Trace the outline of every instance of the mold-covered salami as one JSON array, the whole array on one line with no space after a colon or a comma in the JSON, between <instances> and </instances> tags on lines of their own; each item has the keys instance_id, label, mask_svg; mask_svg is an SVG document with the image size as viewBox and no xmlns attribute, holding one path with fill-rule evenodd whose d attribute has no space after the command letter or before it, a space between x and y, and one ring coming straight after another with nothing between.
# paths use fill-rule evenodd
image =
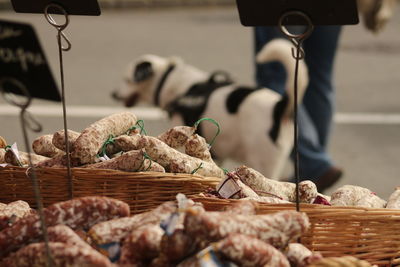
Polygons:
<instances>
[{"instance_id":1,"label":"mold-covered salami","mask_svg":"<svg viewBox=\"0 0 400 267\"><path fill-rule=\"evenodd\" d=\"M0 148L0 164L2 164L6 163L5 158L5 156L6 152L4 148Z\"/></svg>"},{"instance_id":2,"label":"mold-covered salami","mask_svg":"<svg viewBox=\"0 0 400 267\"><path fill-rule=\"evenodd\" d=\"M13 152L10 149L6 151L5 156L5 162L11 165L16 166L20 166L20 164L23 166L29 165L29 160L28 153L19 151L19 161ZM31 153L32 164L35 165L41 162L49 159L50 158Z\"/></svg>"},{"instance_id":3,"label":"mold-covered salami","mask_svg":"<svg viewBox=\"0 0 400 267\"><path fill-rule=\"evenodd\" d=\"M195 129L194 127L184 126L177 126L168 130L162 134L158 136L159 141L160 140L169 146L173 148L179 148L184 146L190 136L191 136L195 133Z\"/></svg>"},{"instance_id":4,"label":"mold-covered salami","mask_svg":"<svg viewBox=\"0 0 400 267\"><path fill-rule=\"evenodd\" d=\"M311 181L307 180L305 181L301 181L299 184L299 194L300 202L305 203L312 203L314 199L318 196L318 191L316 185Z\"/></svg>"},{"instance_id":5,"label":"mold-covered salami","mask_svg":"<svg viewBox=\"0 0 400 267\"><path fill-rule=\"evenodd\" d=\"M148 225L144 225L132 231L132 233L124 240L123 245L121 251L121 256L119 262L120 265L125 266L140 263L151 260L159 255L160 251L160 247L161 239L164 233L158 224L150 224Z\"/></svg>"},{"instance_id":6,"label":"mold-covered salami","mask_svg":"<svg viewBox=\"0 0 400 267\"><path fill-rule=\"evenodd\" d=\"M350 185L346 185L341 187L331 194L331 204L334 206L355 206L373 208L384 208L386 205L386 201L380 198L374 193L368 189L362 187Z\"/></svg>"},{"instance_id":7,"label":"mold-covered salami","mask_svg":"<svg viewBox=\"0 0 400 267\"><path fill-rule=\"evenodd\" d=\"M245 215L255 215L258 207L257 203L255 201L247 200L240 200L227 207L225 211L229 213Z\"/></svg>"},{"instance_id":8,"label":"mold-covered salami","mask_svg":"<svg viewBox=\"0 0 400 267\"><path fill-rule=\"evenodd\" d=\"M313 263L322 259L322 255L320 253L316 253L311 251L303 245L298 243L290 243L288 247L285 254L292 265L293 266L301 267L305 267Z\"/></svg>"},{"instance_id":9,"label":"mold-covered salami","mask_svg":"<svg viewBox=\"0 0 400 267\"><path fill-rule=\"evenodd\" d=\"M388 200L386 208L393 209L400 209L400 187L397 187L395 191L391 194Z\"/></svg>"},{"instance_id":10,"label":"mold-covered salami","mask_svg":"<svg viewBox=\"0 0 400 267\"><path fill-rule=\"evenodd\" d=\"M292 202L296 202L296 184L287 182L282 182L266 178L262 174L255 170L251 168L244 166L240 166L234 173L239 177L242 182L248 186L253 190L260 196L267 197L274 197L278 199L287 201ZM311 181L307 180L299 183L299 196L300 202L305 203L311 203L317 197L318 193L316 185Z\"/></svg>"},{"instance_id":11,"label":"mold-covered salami","mask_svg":"<svg viewBox=\"0 0 400 267\"><path fill-rule=\"evenodd\" d=\"M58 242L63 243L74 246L86 247L90 247L90 245L83 240L82 240L80 236L74 232L71 228L65 225L60 224L55 226L49 227L47 229L48 234L48 238L50 242Z\"/></svg>"},{"instance_id":12,"label":"mold-covered salami","mask_svg":"<svg viewBox=\"0 0 400 267\"><path fill-rule=\"evenodd\" d=\"M125 133L136 123L137 119L135 115L129 112L123 112L121 113L113 114L94 123L84 130L81 134L76 140L73 146L73 150L71 156L75 158L79 159L82 164L91 163L95 162L96 156L106 140L108 139L110 135L117 136L121 135Z\"/></svg>"},{"instance_id":13,"label":"mold-covered salami","mask_svg":"<svg viewBox=\"0 0 400 267\"><path fill-rule=\"evenodd\" d=\"M88 234L92 240L98 244L101 244L115 242L120 242L124 238L134 229L145 224L159 224L162 220L166 218L173 212L177 211L177 206L175 202L166 202L151 211L144 213L135 215L131 217L121 218L107 221L99 223L95 225L89 230Z\"/></svg>"},{"instance_id":14,"label":"mold-covered salami","mask_svg":"<svg viewBox=\"0 0 400 267\"><path fill-rule=\"evenodd\" d=\"M153 160L154 160L164 167L168 171L176 173L194 173L205 176L218 177L224 177L224 171L216 165L187 155L180 152L168 146L168 145L156 138L148 136L143 136L140 142L140 146L143 147Z\"/></svg>"},{"instance_id":15,"label":"mold-covered salami","mask_svg":"<svg viewBox=\"0 0 400 267\"><path fill-rule=\"evenodd\" d=\"M170 263L177 263L179 262L192 253L196 250L197 246L193 237L188 234L182 229L177 229L170 235L164 235L161 242L161 254L164 261L168 261Z\"/></svg>"},{"instance_id":16,"label":"mold-covered salami","mask_svg":"<svg viewBox=\"0 0 400 267\"><path fill-rule=\"evenodd\" d=\"M287 182L281 182L267 178L257 171L251 168L244 166L240 166L235 172L245 184L255 191L258 195L267 197L276 196L280 198L291 202L295 202L295 184Z\"/></svg>"},{"instance_id":17,"label":"mold-covered salami","mask_svg":"<svg viewBox=\"0 0 400 267\"><path fill-rule=\"evenodd\" d=\"M110 220L114 218L129 216L129 205L119 200L103 197L84 197L54 204L48 207L43 210L45 220L47 227L59 224L64 224L74 229L88 229L92 226L100 222ZM18 221L10 227L3 230L0 234L0 258L12 251L20 247L28 242L37 238L41 235L41 228L38 215L29 215Z\"/></svg>"},{"instance_id":18,"label":"mold-covered salami","mask_svg":"<svg viewBox=\"0 0 400 267\"><path fill-rule=\"evenodd\" d=\"M66 151L65 141L65 137L64 130L61 130L53 134L52 143L55 147L63 151ZM80 135L80 134L81 133L70 130L67 130L68 138L68 139L70 150L72 149L73 145L76 140Z\"/></svg>"},{"instance_id":19,"label":"mold-covered salami","mask_svg":"<svg viewBox=\"0 0 400 267\"><path fill-rule=\"evenodd\" d=\"M50 242L49 246L52 258L55 266L88 266L109 267L114 266L108 259L90 247L72 246L64 243L54 242ZM46 266L47 262L45 243L34 243L22 248L0 262L0 266L18 267Z\"/></svg>"},{"instance_id":20,"label":"mold-covered salami","mask_svg":"<svg viewBox=\"0 0 400 267\"><path fill-rule=\"evenodd\" d=\"M198 158L207 162L214 163L211 153L209 149L209 145L207 143L205 139L197 134L194 134L188 138L185 144L185 153L190 156L197 158Z\"/></svg>"},{"instance_id":21,"label":"mold-covered salami","mask_svg":"<svg viewBox=\"0 0 400 267\"><path fill-rule=\"evenodd\" d=\"M56 156L65 154L65 152L55 147L52 142L53 136L53 135L48 134L50 135L44 135L39 137L33 141L32 146L33 151L37 154L40 155L51 158Z\"/></svg>"},{"instance_id":22,"label":"mold-covered salami","mask_svg":"<svg viewBox=\"0 0 400 267\"><path fill-rule=\"evenodd\" d=\"M63 168L67 167L67 157L64 152L64 155L59 155L54 157L47 160L42 161L35 165L35 167L40 168ZM75 159L70 159L70 163L72 167L76 167L79 166L79 162Z\"/></svg>"},{"instance_id":23,"label":"mold-covered salami","mask_svg":"<svg viewBox=\"0 0 400 267\"><path fill-rule=\"evenodd\" d=\"M148 171L165 172L165 169L158 163L144 157L144 150L134 150L125 153L119 156L112 159L97 163L85 166L85 168L94 169L110 169L131 172Z\"/></svg>"},{"instance_id":24,"label":"mold-covered salami","mask_svg":"<svg viewBox=\"0 0 400 267\"><path fill-rule=\"evenodd\" d=\"M139 148L139 142L141 138L141 135L137 135L139 134L135 135L122 135L114 139L114 145L119 149L122 151L126 151L125 152L133 150L138 150Z\"/></svg>"},{"instance_id":25,"label":"mold-covered salami","mask_svg":"<svg viewBox=\"0 0 400 267\"><path fill-rule=\"evenodd\" d=\"M309 228L309 221L306 214L293 211L284 211L269 215L244 215L226 214L218 212L204 212L200 213L189 210L186 214L184 225L185 232L195 237L199 240L214 242L223 239L232 233L236 233L250 235L255 237L278 248L283 248L292 240L297 238Z\"/></svg>"},{"instance_id":26,"label":"mold-covered salami","mask_svg":"<svg viewBox=\"0 0 400 267\"><path fill-rule=\"evenodd\" d=\"M12 202L7 205L6 204L2 205L0 205L0 231L5 228L10 226L17 221L22 218L26 216L34 213L34 211L32 210L27 202L19 200L19 201Z\"/></svg>"},{"instance_id":27,"label":"mold-covered salami","mask_svg":"<svg viewBox=\"0 0 400 267\"><path fill-rule=\"evenodd\" d=\"M0 148L4 148L8 145L7 144L6 140L2 137L0 135Z\"/></svg>"},{"instance_id":28,"label":"mold-covered salami","mask_svg":"<svg viewBox=\"0 0 400 267\"><path fill-rule=\"evenodd\" d=\"M235 263L239 266L247 267L262 266L287 267L290 267L289 261L286 258L281 252L274 247L256 238L240 234L232 234L224 239L213 245L213 249L223 256L223 258Z\"/></svg>"}]
</instances>

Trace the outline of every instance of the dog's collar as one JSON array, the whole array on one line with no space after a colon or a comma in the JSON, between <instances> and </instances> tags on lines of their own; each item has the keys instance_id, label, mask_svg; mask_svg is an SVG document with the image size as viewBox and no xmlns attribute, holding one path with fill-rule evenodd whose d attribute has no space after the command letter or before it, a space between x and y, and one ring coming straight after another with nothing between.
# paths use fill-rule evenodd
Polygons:
<instances>
[{"instance_id":1,"label":"dog's collar","mask_svg":"<svg viewBox=\"0 0 400 267\"><path fill-rule=\"evenodd\" d=\"M159 82L156 88L154 96L154 104L157 106L159 106L160 102L160 97L161 91L164 85L166 80L171 72L174 70L175 66L174 64L170 64L168 68L164 73Z\"/></svg>"}]
</instances>

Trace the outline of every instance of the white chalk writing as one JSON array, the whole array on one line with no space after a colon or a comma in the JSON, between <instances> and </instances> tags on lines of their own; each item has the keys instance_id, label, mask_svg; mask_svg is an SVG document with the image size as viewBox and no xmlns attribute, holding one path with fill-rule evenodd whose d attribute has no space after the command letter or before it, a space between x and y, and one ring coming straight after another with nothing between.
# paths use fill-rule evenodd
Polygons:
<instances>
[{"instance_id":1,"label":"white chalk writing","mask_svg":"<svg viewBox=\"0 0 400 267\"><path fill-rule=\"evenodd\" d=\"M36 66L34 67L40 66L45 64L45 61L41 53L37 52L33 52L24 50L24 48L20 47L15 50L9 48L1 47L0 48L0 61L6 63L15 63L20 64L21 68L24 72L27 72L29 68L29 64L30 65Z\"/></svg>"},{"instance_id":2,"label":"white chalk writing","mask_svg":"<svg viewBox=\"0 0 400 267\"><path fill-rule=\"evenodd\" d=\"M14 30L13 28L9 27L1 27L0 25L0 40L3 40L8 38L17 37L21 35L22 35L23 32L19 30Z\"/></svg>"}]
</instances>

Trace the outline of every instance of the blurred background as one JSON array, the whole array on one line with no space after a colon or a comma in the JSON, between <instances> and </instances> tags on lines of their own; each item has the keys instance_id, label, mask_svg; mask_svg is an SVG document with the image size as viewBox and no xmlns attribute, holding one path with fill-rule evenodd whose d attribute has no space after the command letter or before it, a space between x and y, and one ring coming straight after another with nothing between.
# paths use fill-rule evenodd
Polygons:
<instances>
[{"instance_id":1,"label":"blurred background","mask_svg":"<svg viewBox=\"0 0 400 267\"><path fill-rule=\"evenodd\" d=\"M64 54L66 97L69 129L80 131L99 118L125 109L110 97L111 92L121 84L124 67L132 60L143 54L151 53L163 56L179 56L189 63L207 71L226 70L240 83L254 86L253 47L252 29L243 27L240 23L234 0L101 0L102 13L100 17L71 16L71 23L65 31L72 43L72 50ZM345 175L333 189L345 184L359 185L370 189L385 199L400 183L400 17L398 11L381 34L375 35L367 31L362 24L344 27L336 63L337 111L330 151L338 166L344 169ZM49 61L55 78L59 82L59 64L55 29L47 23L43 15L17 14L9 8L9 1L0 0L0 19L31 23L36 29ZM30 109L44 127L42 134L51 133L63 128L61 104L35 100ZM20 150L24 150L17 110L0 99L0 133L9 143L18 142ZM131 110L145 120L146 130L152 135L157 135L169 126L168 117L159 109L148 107L139 107ZM225 167L232 168L240 163L227 162ZM40 134L29 133L31 141ZM289 163L287 173L292 171Z\"/></svg>"}]
</instances>

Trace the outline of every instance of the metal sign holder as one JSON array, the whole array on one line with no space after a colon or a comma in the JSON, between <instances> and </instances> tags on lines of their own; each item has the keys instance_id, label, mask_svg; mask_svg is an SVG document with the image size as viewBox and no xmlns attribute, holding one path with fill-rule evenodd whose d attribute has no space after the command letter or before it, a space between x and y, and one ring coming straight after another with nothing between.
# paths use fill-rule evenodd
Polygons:
<instances>
[{"instance_id":1,"label":"metal sign holder","mask_svg":"<svg viewBox=\"0 0 400 267\"><path fill-rule=\"evenodd\" d=\"M302 47L303 41L309 37L313 31L314 27L311 20L309 16L304 13L300 11L288 11L281 16L279 20L279 27L282 32L293 44L296 48L292 48L292 55L295 60L294 95L294 149L295 161L294 159L296 190L296 210L300 212L299 187L300 180L299 173L299 158L298 147L299 143L298 124L298 81L299 61L304 59L305 53ZM284 24L285 19L291 16L298 16L304 19L307 23L306 28L304 32L299 34L294 34L289 31Z\"/></svg>"},{"instance_id":2,"label":"metal sign holder","mask_svg":"<svg viewBox=\"0 0 400 267\"><path fill-rule=\"evenodd\" d=\"M42 127L40 123L34 119L32 115L26 110L31 105L32 98L24 84L13 78L4 78L0 80L0 90L4 99L10 104L20 108L20 114L19 114L21 125L24 141L26 151L28 155L29 166L26 172L27 179L32 179L33 185L36 204L38 208L38 211L41 224L41 229L43 233L43 237L45 242L46 253L47 259L47 266L54 266L48 242L48 236L46 224L43 212L43 205L41 200L40 189L39 189L37 177L35 169L32 163L30 144L28 136L27 129L28 128L32 131L37 133L42 131ZM17 88L22 96L25 96L25 100L20 99L23 97L17 98L15 95L7 91L3 86L7 83L12 84L14 88Z\"/></svg>"},{"instance_id":3,"label":"metal sign holder","mask_svg":"<svg viewBox=\"0 0 400 267\"><path fill-rule=\"evenodd\" d=\"M56 28L57 32L57 40L59 56L61 84L61 97L63 113L63 117L64 133L66 153L67 163L67 170L69 197L71 200L73 197L73 185L71 169L71 164L70 149L68 135L67 117L66 110L65 90L64 73L63 56L63 52L67 52L71 49L72 45L70 41L66 36L63 31L68 26L69 22L69 16L67 12L63 7L59 5L54 3L50 3L45 7L44 12L45 17L49 24ZM49 12L49 9L54 9L61 12L65 18L65 23L57 23L54 19ZM66 42L67 46L65 47L62 46L62 39Z\"/></svg>"},{"instance_id":4,"label":"metal sign holder","mask_svg":"<svg viewBox=\"0 0 400 267\"><path fill-rule=\"evenodd\" d=\"M310 36L314 29L314 25L352 25L359 23L357 8L357 4L355 0L327 0L323 1L317 0L281 0L269 1L247 0L236 0L241 23L245 26L278 26L281 31L293 44L295 48L292 51L292 55L295 60L294 95L294 156L296 191L296 210L300 212L299 189L299 184L300 180L299 173L299 157L298 148L299 144L298 125L298 79L299 61L304 59L305 53L302 47L302 43ZM294 34L287 29L286 25L305 25L304 33Z\"/></svg>"}]
</instances>

